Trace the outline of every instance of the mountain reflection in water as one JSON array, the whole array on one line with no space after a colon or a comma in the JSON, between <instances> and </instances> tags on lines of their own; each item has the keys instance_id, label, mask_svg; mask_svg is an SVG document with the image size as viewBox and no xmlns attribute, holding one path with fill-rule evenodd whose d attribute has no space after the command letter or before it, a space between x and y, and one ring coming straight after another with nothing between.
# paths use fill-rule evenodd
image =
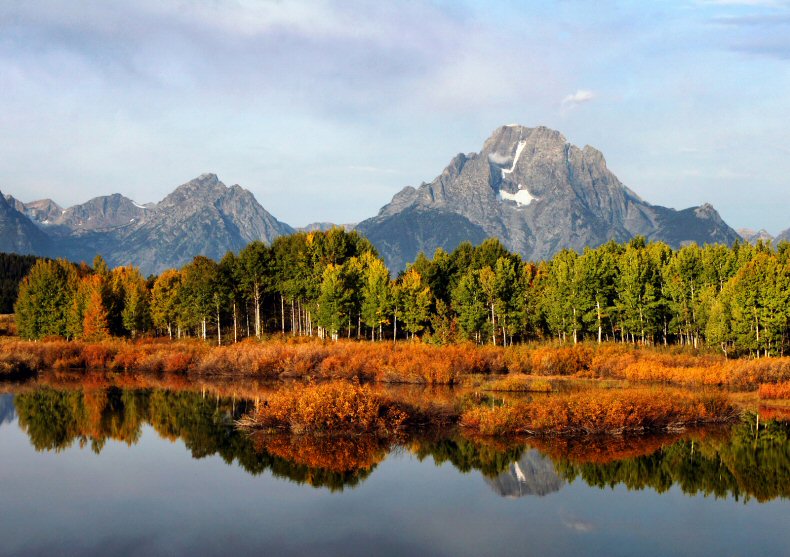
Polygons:
<instances>
[{"instance_id":1,"label":"mountain reflection in water","mask_svg":"<svg viewBox=\"0 0 790 557\"><path fill-rule=\"evenodd\" d=\"M578 479L593 487L610 488L621 485L631 490L651 489L661 493L676 485L685 493L766 501L790 496L790 427L787 422L761 421L758 426L755 416L747 416L731 428L694 431L682 435L631 438L543 439L500 440L465 437L457 432L431 433L384 439L372 436L345 438L248 434L235 428L235 421L255 405L251 400L219 396L219 391L209 394L204 389L139 388L75 383L64 387L41 385L18 389L16 396L0 395L0 423L16 419L36 450L58 452L77 444L100 454L108 440L121 441L131 446L139 442L144 424L150 425L162 439L180 440L195 459L217 454L229 464L234 462L252 476L267 472L290 481L336 491L361 484L392 451L405 451L420 460L430 458L438 465L448 462L461 472L479 471L494 492L504 497L545 496Z\"/></svg>"}]
</instances>

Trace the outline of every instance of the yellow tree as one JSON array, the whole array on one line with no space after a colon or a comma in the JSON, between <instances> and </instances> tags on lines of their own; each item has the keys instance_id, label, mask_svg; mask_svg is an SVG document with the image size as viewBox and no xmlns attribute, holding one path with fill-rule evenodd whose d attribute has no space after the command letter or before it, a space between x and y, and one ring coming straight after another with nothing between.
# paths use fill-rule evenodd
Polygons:
<instances>
[{"instance_id":1,"label":"yellow tree","mask_svg":"<svg viewBox=\"0 0 790 557\"><path fill-rule=\"evenodd\" d=\"M85 307L84 311L82 337L88 340L101 340L109 336L108 312L104 304L102 293L103 291L103 281L101 276L97 275L92 275L82 279L80 288L84 293Z\"/></svg>"}]
</instances>

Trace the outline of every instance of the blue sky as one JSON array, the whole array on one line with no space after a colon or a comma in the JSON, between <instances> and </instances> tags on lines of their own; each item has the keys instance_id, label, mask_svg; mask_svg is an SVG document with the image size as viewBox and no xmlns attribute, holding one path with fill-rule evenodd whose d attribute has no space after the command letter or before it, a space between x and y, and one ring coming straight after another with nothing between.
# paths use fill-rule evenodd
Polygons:
<instances>
[{"instance_id":1,"label":"blue sky","mask_svg":"<svg viewBox=\"0 0 790 557\"><path fill-rule=\"evenodd\" d=\"M0 190L26 200L49 196L65 206L117 191L141 202L157 201L178 185L204 172L216 172L226 184L240 183L277 217L295 226L314 221L354 222L373 215L402 187L432 180L457 152L477 151L493 129L503 124L544 125L560 130L571 143L593 145L604 153L611 171L648 201L680 208L710 201L733 227L766 228L774 234L790 225L790 2L774 0L623 2L447 2L289 1L32 1L0 0Z\"/></svg>"}]
</instances>

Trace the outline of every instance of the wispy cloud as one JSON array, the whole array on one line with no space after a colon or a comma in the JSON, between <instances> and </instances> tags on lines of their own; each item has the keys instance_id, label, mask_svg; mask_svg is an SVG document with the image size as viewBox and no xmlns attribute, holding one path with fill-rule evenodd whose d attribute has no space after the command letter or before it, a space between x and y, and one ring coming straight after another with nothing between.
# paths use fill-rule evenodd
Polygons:
<instances>
[{"instance_id":1,"label":"wispy cloud","mask_svg":"<svg viewBox=\"0 0 790 557\"><path fill-rule=\"evenodd\" d=\"M581 104L589 102L596 98L596 95L592 90L580 89L575 92L564 97L561 102L561 106L564 111L570 110Z\"/></svg>"}]
</instances>

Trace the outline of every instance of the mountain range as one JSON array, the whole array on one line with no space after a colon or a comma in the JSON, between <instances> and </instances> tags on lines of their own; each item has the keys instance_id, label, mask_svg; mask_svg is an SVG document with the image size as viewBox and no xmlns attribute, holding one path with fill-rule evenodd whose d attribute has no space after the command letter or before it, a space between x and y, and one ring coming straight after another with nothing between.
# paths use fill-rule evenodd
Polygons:
<instances>
[{"instance_id":1,"label":"mountain range","mask_svg":"<svg viewBox=\"0 0 790 557\"><path fill-rule=\"evenodd\" d=\"M532 260L547 258L563 248L579 250L612 240L625 241L640 234L650 240L662 240L677 248L687 242L731 244L740 237L709 204L678 210L650 204L620 182L607 167L602 153L590 146L580 148L569 143L559 132L544 127L530 128L510 124L496 129L477 153L458 154L432 182L402 189L375 216L355 225L343 225L368 237L393 271L402 270L421 250L430 255L439 247L449 251L465 240L477 243L488 237L498 237L506 247ZM49 199L27 202L0 194L0 251L36 254L89 262L100 253L110 265L136 264L147 274L182 265L198 254L218 259L230 250L237 251L253 240L272 241L278 236L294 232L294 228L276 219L259 204L253 194L237 185L225 186L215 174L204 174L180 186L158 203L139 204L119 194L98 197L66 209ZM314 223L299 230L326 230L332 223Z\"/></svg>"},{"instance_id":2,"label":"mountain range","mask_svg":"<svg viewBox=\"0 0 790 557\"><path fill-rule=\"evenodd\" d=\"M135 264L146 273L158 273L168 268L181 266L197 254L219 259L228 251L238 251L255 239L269 243L277 237L294 231L291 227L277 220L258 203L253 194L237 185L227 187L213 174L204 174L180 186L158 203L141 205L119 194L97 197L85 203L64 210L51 200L23 203L9 196L0 196L0 231L10 230L0 242L0 250L63 257L76 261L92 261L96 254L101 254L111 266Z\"/></svg>"}]
</instances>

